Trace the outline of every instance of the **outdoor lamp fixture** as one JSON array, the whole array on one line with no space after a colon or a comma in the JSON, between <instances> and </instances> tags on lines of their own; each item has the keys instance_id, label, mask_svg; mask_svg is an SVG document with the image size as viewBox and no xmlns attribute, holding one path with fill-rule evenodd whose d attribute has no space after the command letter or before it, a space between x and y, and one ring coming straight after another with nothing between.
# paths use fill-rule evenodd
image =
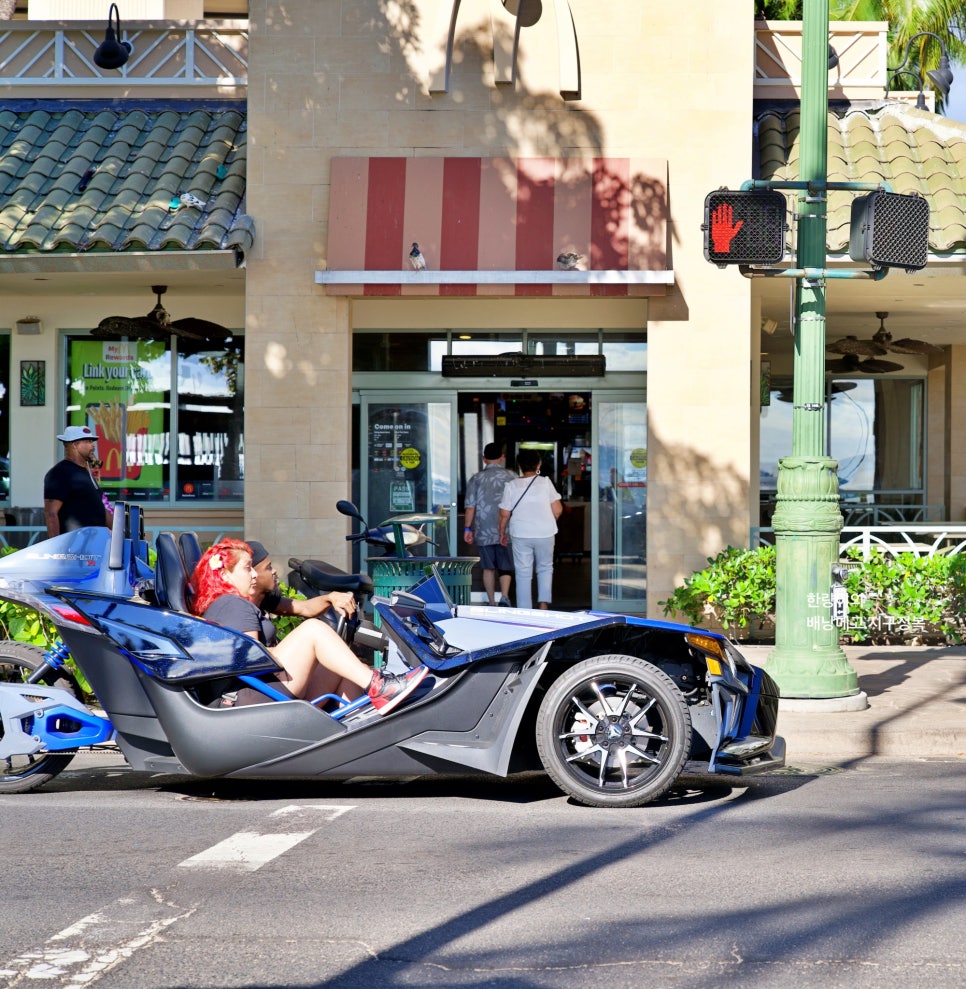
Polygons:
<instances>
[{"instance_id":1,"label":"outdoor lamp fixture","mask_svg":"<svg viewBox=\"0 0 966 989\"><path fill-rule=\"evenodd\" d=\"M108 22L104 41L98 46L93 55L93 62L99 67L105 69L118 69L125 65L133 51L133 44L126 40L120 40L121 29L118 6L113 2L109 9Z\"/></svg>"},{"instance_id":2,"label":"outdoor lamp fixture","mask_svg":"<svg viewBox=\"0 0 966 989\"><path fill-rule=\"evenodd\" d=\"M939 36L931 32L919 32L911 38L907 44L902 62L895 69L887 69L888 74L886 88L887 94L892 80L899 75L912 75L918 79L919 87L919 92L916 103L916 109L925 110L926 106L923 89L923 74L920 68L916 71L904 68L908 62L912 45L919 38L926 36L933 38L941 45L941 55L937 69L933 70L927 70L925 73L944 100L948 97L954 77L950 67L950 62L945 44Z\"/></svg>"},{"instance_id":3,"label":"outdoor lamp fixture","mask_svg":"<svg viewBox=\"0 0 966 989\"><path fill-rule=\"evenodd\" d=\"M40 334L43 328L41 318L34 315L29 315L15 321L18 334L34 335Z\"/></svg>"},{"instance_id":4,"label":"outdoor lamp fixture","mask_svg":"<svg viewBox=\"0 0 966 989\"><path fill-rule=\"evenodd\" d=\"M500 0L503 6L509 14L517 17L520 27L530 27L538 22L542 14L542 0Z\"/></svg>"}]
</instances>

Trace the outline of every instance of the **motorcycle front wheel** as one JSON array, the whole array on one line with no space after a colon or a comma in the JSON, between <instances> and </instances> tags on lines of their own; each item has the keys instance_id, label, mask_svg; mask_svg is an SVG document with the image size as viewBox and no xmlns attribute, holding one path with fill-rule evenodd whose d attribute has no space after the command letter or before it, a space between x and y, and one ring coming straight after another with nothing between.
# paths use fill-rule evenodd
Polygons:
<instances>
[{"instance_id":1,"label":"motorcycle front wheel","mask_svg":"<svg viewBox=\"0 0 966 989\"><path fill-rule=\"evenodd\" d=\"M63 771L77 752L59 752L55 753L38 753L34 755L9 755L0 759L0 793L24 793L41 787ZM37 646L8 640L0 641L0 683L24 683L44 661L45 651ZM80 691L74 678L67 671L54 671L41 679L43 685L67 688L79 699ZM5 731L2 718L0 718L0 741Z\"/></svg>"},{"instance_id":2,"label":"motorcycle front wheel","mask_svg":"<svg viewBox=\"0 0 966 989\"><path fill-rule=\"evenodd\" d=\"M577 663L552 684L539 708L536 725L538 751L549 777L577 802L594 807L638 807L658 798L677 780L691 748L692 726L685 700L669 676L643 659L621 655L602 655Z\"/></svg>"}]
</instances>

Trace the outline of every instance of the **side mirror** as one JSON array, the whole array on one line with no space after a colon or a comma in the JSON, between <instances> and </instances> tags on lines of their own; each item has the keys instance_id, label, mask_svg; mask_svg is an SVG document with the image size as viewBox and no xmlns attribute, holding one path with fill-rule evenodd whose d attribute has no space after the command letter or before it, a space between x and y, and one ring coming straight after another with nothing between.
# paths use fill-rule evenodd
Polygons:
<instances>
[{"instance_id":1,"label":"side mirror","mask_svg":"<svg viewBox=\"0 0 966 989\"><path fill-rule=\"evenodd\" d=\"M390 596L390 607L404 618L409 616L404 612L420 612L425 611L426 606L426 602L421 598L416 595L403 591L393 591Z\"/></svg>"},{"instance_id":2,"label":"side mirror","mask_svg":"<svg viewBox=\"0 0 966 989\"><path fill-rule=\"evenodd\" d=\"M361 521L365 526L365 520L359 510L352 502L345 500L339 500L336 504L336 508L338 512L346 516Z\"/></svg>"}]
</instances>

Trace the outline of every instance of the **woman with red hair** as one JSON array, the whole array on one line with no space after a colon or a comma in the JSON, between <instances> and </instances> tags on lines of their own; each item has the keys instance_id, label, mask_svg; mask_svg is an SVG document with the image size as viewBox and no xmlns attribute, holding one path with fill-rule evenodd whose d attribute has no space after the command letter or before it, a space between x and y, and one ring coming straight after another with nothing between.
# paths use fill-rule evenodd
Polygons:
<instances>
[{"instance_id":1,"label":"woman with red hair","mask_svg":"<svg viewBox=\"0 0 966 989\"><path fill-rule=\"evenodd\" d=\"M193 612L217 623L251 635L264 645L281 668L275 677L282 690L296 698L310 700L327 693L337 694L350 700L367 694L380 715L388 713L406 698L426 676L428 669L422 666L403 675L387 674L364 665L329 625L315 618L306 619L279 643L274 624L251 599L257 574L252 565L252 548L241 540L223 539L208 549L201 557L190 579ZM231 703L244 704L265 702L266 697L254 688L242 688Z\"/></svg>"}]
</instances>

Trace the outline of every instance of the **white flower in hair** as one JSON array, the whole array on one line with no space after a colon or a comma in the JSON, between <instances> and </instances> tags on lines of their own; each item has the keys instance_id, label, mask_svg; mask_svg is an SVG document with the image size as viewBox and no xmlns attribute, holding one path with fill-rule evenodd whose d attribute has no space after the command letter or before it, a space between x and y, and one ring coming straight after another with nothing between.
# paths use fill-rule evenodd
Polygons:
<instances>
[{"instance_id":1,"label":"white flower in hair","mask_svg":"<svg viewBox=\"0 0 966 989\"><path fill-rule=\"evenodd\" d=\"M209 566L212 571L218 571L224 567L224 563L220 554L213 554L209 560Z\"/></svg>"}]
</instances>

